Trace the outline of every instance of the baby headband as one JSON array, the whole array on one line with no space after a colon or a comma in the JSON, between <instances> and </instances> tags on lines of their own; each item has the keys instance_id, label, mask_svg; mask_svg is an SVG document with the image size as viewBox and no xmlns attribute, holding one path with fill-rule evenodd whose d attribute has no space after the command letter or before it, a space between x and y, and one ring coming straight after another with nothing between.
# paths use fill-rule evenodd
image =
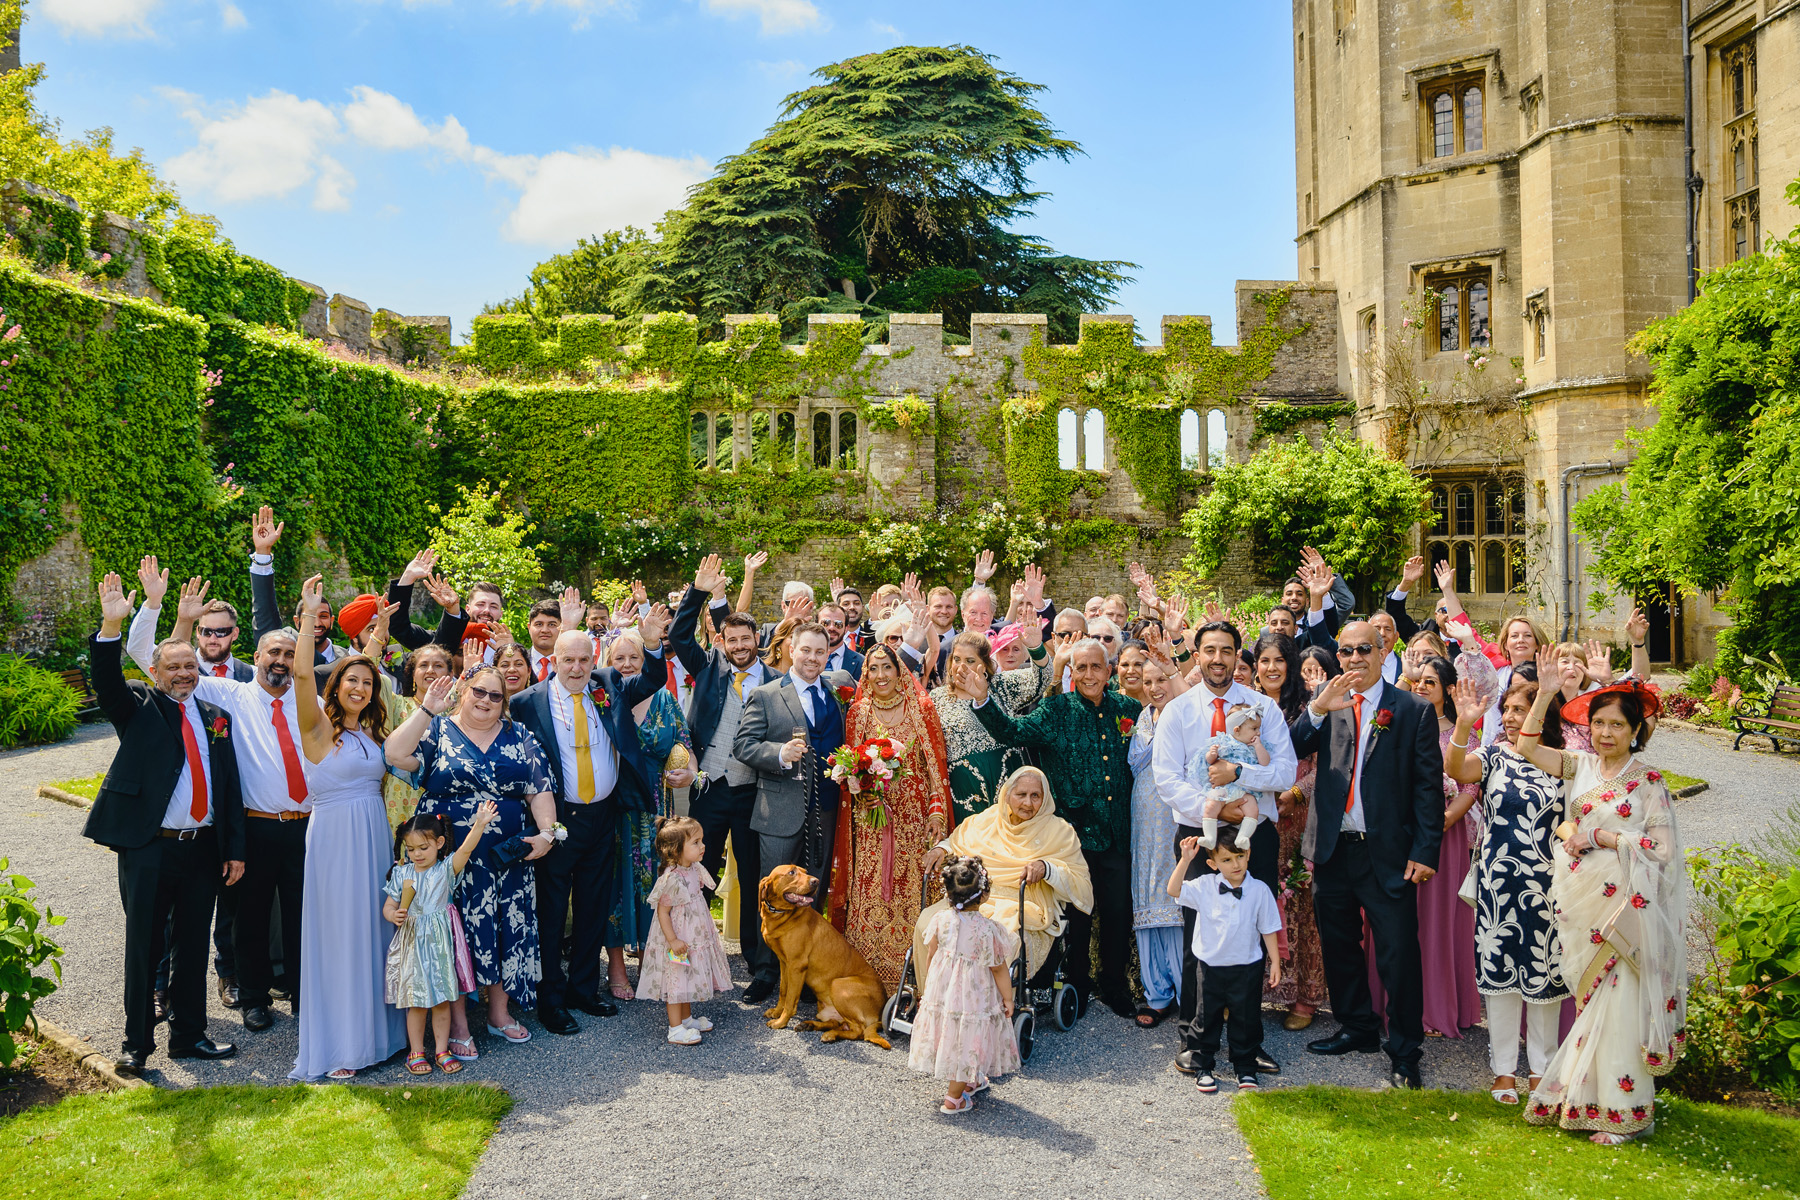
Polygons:
<instances>
[{"instance_id":1,"label":"baby headband","mask_svg":"<svg viewBox=\"0 0 1800 1200\"><path fill-rule=\"evenodd\" d=\"M1235 733L1240 726L1247 721L1261 719L1261 707L1253 705L1233 712L1226 715L1225 721L1228 732Z\"/></svg>"}]
</instances>

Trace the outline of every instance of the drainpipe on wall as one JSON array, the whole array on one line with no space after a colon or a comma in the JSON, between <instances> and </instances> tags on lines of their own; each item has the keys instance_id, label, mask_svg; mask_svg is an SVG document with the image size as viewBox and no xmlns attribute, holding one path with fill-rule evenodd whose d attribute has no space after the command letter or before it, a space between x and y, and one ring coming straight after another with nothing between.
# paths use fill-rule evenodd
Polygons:
<instances>
[{"instance_id":1,"label":"drainpipe on wall","mask_svg":"<svg viewBox=\"0 0 1800 1200\"><path fill-rule=\"evenodd\" d=\"M1682 0L1680 8L1681 34L1683 45L1684 137L1684 171L1687 297L1690 304L1697 298L1697 198L1701 182L1694 169L1692 50L1690 18L1690 0Z\"/></svg>"},{"instance_id":2,"label":"drainpipe on wall","mask_svg":"<svg viewBox=\"0 0 1800 1200\"><path fill-rule=\"evenodd\" d=\"M1572 544L1573 536L1570 500L1570 481L1577 476L1595 476L1622 473L1623 465L1610 461L1572 465L1562 470L1560 487L1561 503L1563 575L1563 615L1561 641L1574 641L1576 630L1574 598L1574 577Z\"/></svg>"}]
</instances>

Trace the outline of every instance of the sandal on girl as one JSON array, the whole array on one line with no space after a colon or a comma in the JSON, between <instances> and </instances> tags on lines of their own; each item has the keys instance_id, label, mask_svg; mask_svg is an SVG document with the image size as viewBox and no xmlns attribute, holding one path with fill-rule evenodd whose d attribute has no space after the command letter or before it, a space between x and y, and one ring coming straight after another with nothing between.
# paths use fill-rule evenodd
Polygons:
<instances>
[{"instance_id":1,"label":"sandal on girl","mask_svg":"<svg viewBox=\"0 0 1800 1200\"><path fill-rule=\"evenodd\" d=\"M960 1099L946 1096L940 1106L940 1112L951 1115L961 1114L971 1111L975 1106L974 1096L966 1092Z\"/></svg>"},{"instance_id":2,"label":"sandal on girl","mask_svg":"<svg viewBox=\"0 0 1800 1200\"><path fill-rule=\"evenodd\" d=\"M528 1042L531 1038L530 1032L515 1019L501 1029L489 1023L487 1029L490 1035L502 1038L511 1043L517 1044Z\"/></svg>"},{"instance_id":3,"label":"sandal on girl","mask_svg":"<svg viewBox=\"0 0 1800 1200\"><path fill-rule=\"evenodd\" d=\"M430 1061L425 1053L409 1053L405 1061L406 1069L415 1076L425 1076L431 1074Z\"/></svg>"},{"instance_id":4,"label":"sandal on girl","mask_svg":"<svg viewBox=\"0 0 1800 1200\"><path fill-rule=\"evenodd\" d=\"M711 1032L714 1026L710 1019L702 1016L689 1016L680 1023L685 1026L702 1033Z\"/></svg>"},{"instance_id":5,"label":"sandal on girl","mask_svg":"<svg viewBox=\"0 0 1800 1200\"><path fill-rule=\"evenodd\" d=\"M356 1071L352 1069L345 1068L341 1068L332 1071L327 1074L326 1078L335 1081L346 1081L355 1077Z\"/></svg>"},{"instance_id":6,"label":"sandal on girl","mask_svg":"<svg viewBox=\"0 0 1800 1200\"><path fill-rule=\"evenodd\" d=\"M450 1038L448 1042L452 1056L462 1062L478 1061L479 1056L472 1037L465 1039Z\"/></svg>"},{"instance_id":7,"label":"sandal on girl","mask_svg":"<svg viewBox=\"0 0 1800 1200\"><path fill-rule=\"evenodd\" d=\"M965 1096L973 1097L976 1094L990 1089L991 1085L991 1080L985 1076L980 1076L974 1084L965 1089Z\"/></svg>"},{"instance_id":8,"label":"sandal on girl","mask_svg":"<svg viewBox=\"0 0 1800 1200\"><path fill-rule=\"evenodd\" d=\"M452 1054L448 1050L439 1052L436 1056L435 1060L440 1070L447 1075L459 1072L463 1069L462 1063Z\"/></svg>"},{"instance_id":9,"label":"sandal on girl","mask_svg":"<svg viewBox=\"0 0 1800 1200\"><path fill-rule=\"evenodd\" d=\"M1512 1076L1496 1076L1495 1085L1490 1090L1490 1094L1496 1102L1507 1105L1516 1105L1520 1102L1516 1086L1516 1078ZM1510 1079L1514 1080L1513 1084L1504 1087L1500 1085L1500 1079Z\"/></svg>"}]
</instances>

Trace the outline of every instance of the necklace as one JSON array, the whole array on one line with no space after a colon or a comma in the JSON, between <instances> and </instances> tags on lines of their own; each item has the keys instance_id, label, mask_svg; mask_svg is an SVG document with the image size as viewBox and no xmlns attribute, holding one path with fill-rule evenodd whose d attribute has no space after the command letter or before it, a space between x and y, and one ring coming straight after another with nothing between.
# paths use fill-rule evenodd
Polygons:
<instances>
[{"instance_id":1,"label":"necklace","mask_svg":"<svg viewBox=\"0 0 1800 1200\"><path fill-rule=\"evenodd\" d=\"M872 705L879 711L890 712L902 706L905 700L903 695L896 696L891 704L882 704L872 693L870 699Z\"/></svg>"}]
</instances>

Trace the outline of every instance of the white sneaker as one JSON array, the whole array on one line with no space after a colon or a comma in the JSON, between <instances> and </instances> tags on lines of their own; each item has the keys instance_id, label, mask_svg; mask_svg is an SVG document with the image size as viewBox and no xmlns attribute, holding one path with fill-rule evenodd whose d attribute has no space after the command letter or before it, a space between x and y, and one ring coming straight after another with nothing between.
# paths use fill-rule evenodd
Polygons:
<instances>
[{"instance_id":1,"label":"white sneaker","mask_svg":"<svg viewBox=\"0 0 1800 1200\"><path fill-rule=\"evenodd\" d=\"M690 1016L682 1021L683 1026L703 1033L712 1031L714 1026L710 1019L700 1016Z\"/></svg>"},{"instance_id":2,"label":"white sneaker","mask_svg":"<svg viewBox=\"0 0 1800 1200\"><path fill-rule=\"evenodd\" d=\"M667 1034L667 1040L670 1044L681 1045L692 1045L699 1044L702 1040L700 1031L685 1024L670 1027Z\"/></svg>"}]
</instances>

